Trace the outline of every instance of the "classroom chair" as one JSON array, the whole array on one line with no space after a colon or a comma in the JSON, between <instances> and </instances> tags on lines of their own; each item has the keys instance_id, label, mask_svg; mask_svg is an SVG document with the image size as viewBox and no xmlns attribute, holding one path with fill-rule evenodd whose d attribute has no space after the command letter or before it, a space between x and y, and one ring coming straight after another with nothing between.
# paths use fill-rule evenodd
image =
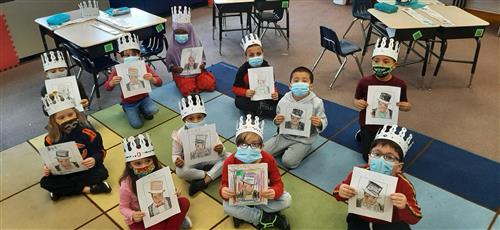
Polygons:
<instances>
[{"instance_id":1,"label":"classroom chair","mask_svg":"<svg viewBox=\"0 0 500 230\"><path fill-rule=\"evenodd\" d=\"M362 78L364 75L362 69L360 60L358 58L355 53L361 51L361 48L352 42L345 39L339 40L336 33L332 30L324 26L320 26L320 42L323 49L321 53L316 61L313 66L312 70L313 72L324 54L326 50L328 50L336 54L338 60L341 65L337 71L329 87L331 90L338 77L342 71L347 61L347 56L352 55L354 58L358 67L358 69ZM340 56L344 59L341 61Z\"/></svg>"},{"instance_id":2,"label":"classroom chair","mask_svg":"<svg viewBox=\"0 0 500 230\"><path fill-rule=\"evenodd\" d=\"M345 37L352 27L356 21L360 20L360 24L362 31L363 37L363 41L366 40L366 36L365 32L367 28L363 23L365 22L363 21L370 21L371 17L370 12L369 14L368 9L373 8L373 4L372 4L371 0L353 0L352 5L352 15L354 18L352 22L350 24L342 37L342 38L346 38Z\"/></svg>"},{"instance_id":3,"label":"classroom chair","mask_svg":"<svg viewBox=\"0 0 500 230\"><path fill-rule=\"evenodd\" d=\"M157 61L161 61L168 69L167 64L165 58L167 57L161 57L160 55L163 51L168 49L168 42L164 35L165 34L157 34L157 35L141 42L141 55L145 60L146 63L156 69L156 67L151 63Z\"/></svg>"},{"instance_id":4,"label":"classroom chair","mask_svg":"<svg viewBox=\"0 0 500 230\"><path fill-rule=\"evenodd\" d=\"M466 7L467 1L468 0L453 0L452 5L455 6L456 6L463 9Z\"/></svg>"},{"instance_id":5,"label":"classroom chair","mask_svg":"<svg viewBox=\"0 0 500 230\"><path fill-rule=\"evenodd\" d=\"M254 14L257 21L257 33L261 40L268 29L272 29L276 31L284 37L287 42L287 48L289 48L289 27L289 18L288 5L284 6L282 1L272 0L256 0L254 7ZM284 18L285 12L286 14L285 22L286 26L282 28L278 23ZM269 26L270 23L274 24L274 28ZM262 25L267 22L266 26ZM263 31L261 35L261 30Z\"/></svg>"}]
</instances>

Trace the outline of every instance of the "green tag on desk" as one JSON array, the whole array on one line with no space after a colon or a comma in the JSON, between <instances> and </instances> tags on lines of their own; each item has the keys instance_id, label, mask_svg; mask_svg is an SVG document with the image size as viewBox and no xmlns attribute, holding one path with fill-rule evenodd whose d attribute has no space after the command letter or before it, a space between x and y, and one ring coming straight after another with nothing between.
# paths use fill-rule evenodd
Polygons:
<instances>
[{"instance_id":1,"label":"green tag on desk","mask_svg":"<svg viewBox=\"0 0 500 230\"><path fill-rule=\"evenodd\" d=\"M111 43L107 43L109 44L105 44L104 47L105 52L110 52L114 50L113 44Z\"/></svg>"},{"instance_id":2,"label":"green tag on desk","mask_svg":"<svg viewBox=\"0 0 500 230\"><path fill-rule=\"evenodd\" d=\"M159 32L160 32L164 30L164 28L163 24L159 24L155 27L158 33Z\"/></svg>"},{"instance_id":3,"label":"green tag on desk","mask_svg":"<svg viewBox=\"0 0 500 230\"><path fill-rule=\"evenodd\" d=\"M282 8L288 8L289 6L289 1L282 1Z\"/></svg>"},{"instance_id":4,"label":"green tag on desk","mask_svg":"<svg viewBox=\"0 0 500 230\"><path fill-rule=\"evenodd\" d=\"M483 28L479 28L475 30L475 35L473 36L478 37L482 37L484 33L484 29Z\"/></svg>"},{"instance_id":5,"label":"green tag on desk","mask_svg":"<svg viewBox=\"0 0 500 230\"><path fill-rule=\"evenodd\" d=\"M416 31L416 32L412 34L413 39L416 40L417 40L423 36L420 30L418 31Z\"/></svg>"}]
</instances>

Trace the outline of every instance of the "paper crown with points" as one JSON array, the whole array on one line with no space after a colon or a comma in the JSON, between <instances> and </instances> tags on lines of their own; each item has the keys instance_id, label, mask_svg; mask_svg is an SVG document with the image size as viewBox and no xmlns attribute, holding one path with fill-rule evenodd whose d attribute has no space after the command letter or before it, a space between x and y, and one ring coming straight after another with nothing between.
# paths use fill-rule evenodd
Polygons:
<instances>
[{"instance_id":1,"label":"paper crown with points","mask_svg":"<svg viewBox=\"0 0 500 230\"><path fill-rule=\"evenodd\" d=\"M120 53L124 51L129 49L133 49L140 50L140 46L139 39L138 35L133 34L129 33L126 33L117 39L118 45L118 52Z\"/></svg>"},{"instance_id":2,"label":"paper crown with points","mask_svg":"<svg viewBox=\"0 0 500 230\"><path fill-rule=\"evenodd\" d=\"M175 23L190 23L191 17L191 10L189 7L185 6L173 6L172 8L171 6L172 22Z\"/></svg>"},{"instance_id":3,"label":"paper crown with points","mask_svg":"<svg viewBox=\"0 0 500 230\"><path fill-rule=\"evenodd\" d=\"M41 55L42 64L43 64L44 71L47 71L51 69L64 67L67 68L67 65L65 61L64 56L62 52L58 50L54 51L52 51L46 52Z\"/></svg>"},{"instance_id":4,"label":"paper crown with points","mask_svg":"<svg viewBox=\"0 0 500 230\"><path fill-rule=\"evenodd\" d=\"M79 10L80 8L81 16L82 18L93 17L98 17L99 15L99 8L98 1L96 0L89 0L85 1L85 0L78 4Z\"/></svg>"},{"instance_id":5,"label":"paper crown with points","mask_svg":"<svg viewBox=\"0 0 500 230\"><path fill-rule=\"evenodd\" d=\"M244 51L245 53L247 49L247 48L253 45L258 45L262 47L262 45L261 41L258 36L258 35L251 33L242 38L242 39L240 44Z\"/></svg>"},{"instance_id":6,"label":"paper crown with points","mask_svg":"<svg viewBox=\"0 0 500 230\"><path fill-rule=\"evenodd\" d=\"M244 120L244 116L241 116L238 123L237 124L236 138L241 134L245 132L252 132L258 135L263 139L263 133L264 121L259 121L259 117L255 116L253 120L251 114L247 114L246 116L246 120Z\"/></svg>"},{"instance_id":7,"label":"paper crown with points","mask_svg":"<svg viewBox=\"0 0 500 230\"><path fill-rule=\"evenodd\" d=\"M194 94L196 95L188 95L188 96L181 99L179 103L179 107L181 112L181 118L183 119L187 116L191 114L197 113L201 113L206 115L206 111L204 106L204 102L198 94Z\"/></svg>"},{"instance_id":8,"label":"paper crown with points","mask_svg":"<svg viewBox=\"0 0 500 230\"><path fill-rule=\"evenodd\" d=\"M403 157L404 157L413 144L413 142L412 138L413 138L412 134L406 135L407 131L407 129L403 127L399 127L399 132L397 132L398 130L398 126L396 125L392 126L388 125L384 125L377 133L374 139L375 140L379 139L383 139L390 140L397 144L402 149L403 153Z\"/></svg>"},{"instance_id":9,"label":"paper crown with points","mask_svg":"<svg viewBox=\"0 0 500 230\"><path fill-rule=\"evenodd\" d=\"M140 134L135 137L131 136L127 138L124 138L122 142L124 150L125 161L128 162L148 157L155 156L154 147L148 132L144 134Z\"/></svg>"},{"instance_id":10,"label":"paper crown with points","mask_svg":"<svg viewBox=\"0 0 500 230\"><path fill-rule=\"evenodd\" d=\"M400 42L395 40L396 39L392 38L382 37L383 38L378 38L373 51L372 58L376 56L377 55L381 55L388 56L392 58L396 61L398 60L398 56L400 48Z\"/></svg>"},{"instance_id":11,"label":"paper crown with points","mask_svg":"<svg viewBox=\"0 0 500 230\"><path fill-rule=\"evenodd\" d=\"M43 97L41 98L43 105L44 110L46 111L49 116L66 109L75 107L75 103L69 92L65 91L61 92L56 91L49 93L48 93Z\"/></svg>"}]
</instances>

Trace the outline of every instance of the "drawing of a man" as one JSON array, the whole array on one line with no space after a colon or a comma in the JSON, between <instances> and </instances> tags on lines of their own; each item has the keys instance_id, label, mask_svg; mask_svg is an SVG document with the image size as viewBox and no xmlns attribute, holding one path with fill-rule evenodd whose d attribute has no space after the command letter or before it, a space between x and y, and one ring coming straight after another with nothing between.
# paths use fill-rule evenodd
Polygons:
<instances>
[{"instance_id":1,"label":"drawing of a man","mask_svg":"<svg viewBox=\"0 0 500 230\"><path fill-rule=\"evenodd\" d=\"M196 70L198 67L198 63L196 63L194 55L191 53L188 58L188 62L185 64L184 69L185 70Z\"/></svg>"},{"instance_id":2,"label":"drawing of a man","mask_svg":"<svg viewBox=\"0 0 500 230\"><path fill-rule=\"evenodd\" d=\"M382 92L379 97L378 100L378 104L377 108L373 109L372 108L371 115L374 118L391 119L392 117L392 110L388 108L389 104L390 101L392 96L390 94L383 92Z\"/></svg>"},{"instance_id":3,"label":"drawing of a man","mask_svg":"<svg viewBox=\"0 0 500 230\"><path fill-rule=\"evenodd\" d=\"M210 155L210 151L207 147L207 142L206 144L207 138L209 136L202 134L197 134L195 137L195 150L191 152L191 159L196 159L202 157L204 157Z\"/></svg>"},{"instance_id":4,"label":"drawing of a man","mask_svg":"<svg viewBox=\"0 0 500 230\"><path fill-rule=\"evenodd\" d=\"M170 197L165 197L163 193L165 192L165 190L163 186L163 181L161 180L155 180L150 182L150 187L149 192L151 195L153 202L153 203L148 206L148 209L150 217L152 217L170 209L172 206L171 202Z\"/></svg>"},{"instance_id":5,"label":"drawing of a man","mask_svg":"<svg viewBox=\"0 0 500 230\"><path fill-rule=\"evenodd\" d=\"M259 199L259 192L257 191L256 184L255 174L253 173L246 173L241 181L242 183L242 190L237 194L237 198L244 201L255 200Z\"/></svg>"},{"instance_id":6,"label":"drawing of a man","mask_svg":"<svg viewBox=\"0 0 500 230\"><path fill-rule=\"evenodd\" d=\"M260 95L266 95L270 94L270 90L268 86L266 84L266 80L264 79L258 78L257 81L257 85L255 89L255 94Z\"/></svg>"},{"instance_id":7,"label":"drawing of a man","mask_svg":"<svg viewBox=\"0 0 500 230\"><path fill-rule=\"evenodd\" d=\"M69 155L69 151L67 150L56 150L56 160L57 160L59 164L55 166L55 169L60 172L61 171L69 171L75 168L79 168L80 166L79 167L78 163L74 162L71 161L71 157Z\"/></svg>"},{"instance_id":8,"label":"drawing of a man","mask_svg":"<svg viewBox=\"0 0 500 230\"><path fill-rule=\"evenodd\" d=\"M138 74L138 69L133 67L129 67L131 68L128 68L128 72L129 80L130 80L126 85L126 87L128 91L132 91L142 89L146 88L145 87L144 81L140 80Z\"/></svg>"},{"instance_id":9,"label":"drawing of a man","mask_svg":"<svg viewBox=\"0 0 500 230\"><path fill-rule=\"evenodd\" d=\"M369 182L365 188L363 189L364 193L362 198L357 198L356 201L356 207L360 208L364 208L372 211L379 212L383 212L384 208L383 204L379 203L378 200L381 192L383 188L379 185L372 181L369 181Z\"/></svg>"},{"instance_id":10,"label":"drawing of a man","mask_svg":"<svg viewBox=\"0 0 500 230\"><path fill-rule=\"evenodd\" d=\"M291 120L285 122L285 128L288 129L292 129L301 131L305 131L304 130L305 125L303 121L302 123L301 121L303 114L303 110L293 108L291 115L290 113L291 119Z\"/></svg>"}]
</instances>

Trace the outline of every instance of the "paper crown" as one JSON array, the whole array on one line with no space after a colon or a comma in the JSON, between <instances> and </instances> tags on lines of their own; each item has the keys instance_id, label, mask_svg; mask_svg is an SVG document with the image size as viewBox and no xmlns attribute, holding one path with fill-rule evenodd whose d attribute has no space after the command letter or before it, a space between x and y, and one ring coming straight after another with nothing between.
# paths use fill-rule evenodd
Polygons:
<instances>
[{"instance_id":1,"label":"paper crown","mask_svg":"<svg viewBox=\"0 0 500 230\"><path fill-rule=\"evenodd\" d=\"M150 186L149 193L163 193L165 190L163 186L163 181L160 180L150 181Z\"/></svg>"},{"instance_id":2,"label":"paper crown","mask_svg":"<svg viewBox=\"0 0 500 230\"><path fill-rule=\"evenodd\" d=\"M413 144L412 138L412 134L407 135L406 137L407 129L403 127L400 127L400 131L397 133L398 126L394 125L395 126L384 125L377 133L374 139L374 140L381 139L391 140L399 146L400 146L403 152L403 157L404 157Z\"/></svg>"},{"instance_id":3,"label":"paper crown","mask_svg":"<svg viewBox=\"0 0 500 230\"><path fill-rule=\"evenodd\" d=\"M93 17L98 17L99 15L99 10L98 1L96 0L86 0L88 1L84 1L78 4L79 10L80 8L81 16L82 18Z\"/></svg>"},{"instance_id":4,"label":"paper crown","mask_svg":"<svg viewBox=\"0 0 500 230\"><path fill-rule=\"evenodd\" d=\"M46 111L49 116L66 109L75 107L75 104L73 99L67 91L62 92L54 91L55 92L48 93L43 97L41 98L43 105L44 110Z\"/></svg>"},{"instance_id":5,"label":"paper crown","mask_svg":"<svg viewBox=\"0 0 500 230\"><path fill-rule=\"evenodd\" d=\"M128 162L148 157L155 155L154 151L154 147L152 143L151 139L148 133L145 133L145 135L141 134L137 135L136 137L132 136L123 139L122 143L124 148L125 161Z\"/></svg>"},{"instance_id":6,"label":"paper crown","mask_svg":"<svg viewBox=\"0 0 500 230\"><path fill-rule=\"evenodd\" d=\"M400 43L393 38L381 37L383 38L378 38L372 55L372 58L376 56L377 55L381 55L388 56L392 58L396 61L398 60L398 56L400 48Z\"/></svg>"},{"instance_id":7,"label":"paper crown","mask_svg":"<svg viewBox=\"0 0 500 230\"><path fill-rule=\"evenodd\" d=\"M251 33L242 38L242 39L240 44L244 51L245 53L247 49L247 48L253 45L258 45L262 47L262 44L258 36L258 35Z\"/></svg>"},{"instance_id":8,"label":"paper crown","mask_svg":"<svg viewBox=\"0 0 500 230\"><path fill-rule=\"evenodd\" d=\"M379 97L379 101L381 101L385 103L389 103L392 97L390 94L383 92L382 92Z\"/></svg>"},{"instance_id":9,"label":"paper crown","mask_svg":"<svg viewBox=\"0 0 500 230\"><path fill-rule=\"evenodd\" d=\"M206 113L203 100L201 98L198 94L194 95L188 95L188 96L181 99L179 103L179 107L181 112L181 115L182 119L191 114L198 113L202 113L206 115Z\"/></svg>"},{"instance_id":10,"label":"paper crown","mask_svg":"<svg viewBox=\"0 0 500 230\"><path fill-rule=\"evenodd\" d=\"M247 114L246 116L246 120L244 122L244 116L241 116L239 121L237 124L236 139L241 133L248 132L252 132L258 135L263 139L263 133L264 121L259 121L259 117L257 115L253 120L251 114Z\"/></svg>"},{"instance_id":11,"label":"paper crown","mask_svg":"<svg viewBox=\"0 0 500 230\"><path fill-rule=\"evenodd\" d=\"M191 10L189 7L185 6L173 6L172 8L171 6L172 22L175 23L190 23L191 15Z\"/></svg>"},{"instance_id":12,"label":"paper crown","mask_svg":"<svg viewBox=\"0 0 500 230\"><path fill-rule=\"evenodd\" d=\"M369 182L366 187L366 188L362 189L365 190L363 191L369 194L374 197L379 197L380 193L381 192L383 188L379 185L371 181L369 181Z\"/></svg>"},{"instance_id":13,"label":"paper crown","mask_svg":"<svg viewBox=\"0 0 500 230\"><path fill-rule=\"evenodd\" d=\"M133 34L127 33L117 39L118 45L118 52L122 52L129 49L133 49L140 50L140 45L138 36Z\"/></svg>"},{"instance_id":14,"label":"paper crown","mask_svg":"<svg viewBox=\"0 0 500 230\"><path fill-rule=\"evenodd\" d=\"M65 61L63 53L61 51L57 50L58 51L52 51L46 52L41 55L41 59L43 64L44 71L47 71L51 69L64 67L67 68L67 65Z\"/></svg>"}]
</instances>

